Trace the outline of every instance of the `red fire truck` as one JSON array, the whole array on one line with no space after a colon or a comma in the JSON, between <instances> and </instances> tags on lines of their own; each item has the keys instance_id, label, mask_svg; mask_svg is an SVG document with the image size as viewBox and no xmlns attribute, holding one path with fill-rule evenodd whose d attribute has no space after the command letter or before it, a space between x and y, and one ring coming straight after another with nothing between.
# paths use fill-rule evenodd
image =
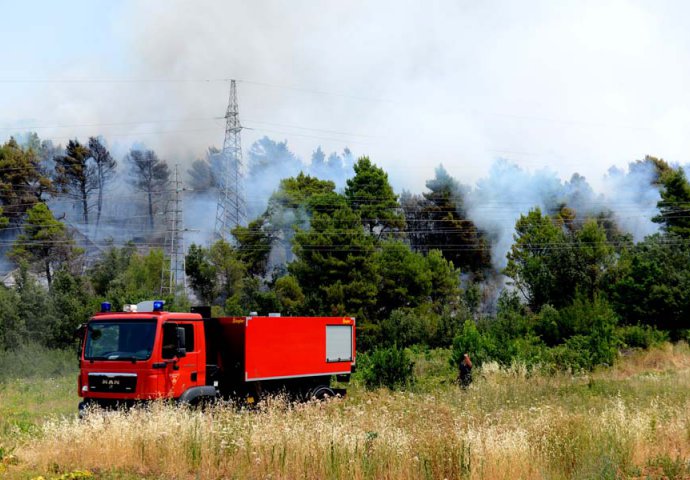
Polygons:
<instances>
[{"instance_id":1,"label":"red fire truck","mask_svg":"<svg viewBox=\"0 0 690 480\"><path fill-rule=\"evenodd\" d=\"M101 311L82 326L78 391L81 398L80 410L91 404L107 407L163 398L191 404L222 398L242 399L251 403L265 394L284 392L292 396L304 398L334 396L345 391L331 387L331 379L336 376L339 381L348 381L355 362L355 319L348 317L283 317L279 315L211 318L209 307L193 307L191 313L175 313L163 311L163 301L149 301L134 305L126 305L123 312L111 312L109 303L102 304Z\"/></svg>"}]
</instances>

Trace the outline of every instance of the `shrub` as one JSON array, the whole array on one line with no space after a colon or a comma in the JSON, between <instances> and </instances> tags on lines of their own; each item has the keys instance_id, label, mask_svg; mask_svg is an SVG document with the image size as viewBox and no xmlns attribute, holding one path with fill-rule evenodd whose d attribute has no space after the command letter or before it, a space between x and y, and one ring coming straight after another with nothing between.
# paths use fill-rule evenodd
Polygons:
<instances>
[{"instance_id":1,"label":"shrub","mask_svg":"<svg viewBox=\"0 0 690 480\"><path fill-rule=\"evenodd\" d=\"M631 348L639 348L646 349L660 344L668 340L668 333L658 330L655 328L648 325L631 325L617 329L617 334L624 346Z\"/></svg>"},{"instance_id":2,"label":"shrub","mask_svg":"<svg viewBox=\"0 0 690 480\"><path fill-rule=\"evenodd\" d=\"M365 384L368 388L375 388L383 386L393 389L408 385L414 381L413 373L414 363L409 357L405 350L394 345L388 348L377 348L373 352L362 359L364 364L362 376Z\"/></svg>"},{"instance_id":3,"label":"shrub","mask_svg":"<svg viewBox=\"0 0 690 480\"><path fill-rule=\"evenodd\" d=\"M458 368L462 360L465 353L468 353L474 365L478 367L486 361L494 359L496 347L494 340L488 333L481 334L472 320L466 320L460 333L454 338L451 357L450 361L453 367Z\"/></svg>"},{"instance_id":4,"label":"shrub","mask_svg":"<svg viewBox=\"0 0 690 480\"><path fill-rule=\"evenodd\" d=\"M544 365L550 363L551 360L548 347L537 337L533 335L527 335L521 338L517 338L512 340L509 347L511 361L516 360L524 364L528 367L532 367L536 365Z\"/></svg>"},{"instance_id":5,"label":"shrub","mask_svg":"<svg viewBox=\"0 0 690 480\"><path fill-rule=\"evenodd\" d=\"M594 364L590 350L590 342L588 337L583 335L577 335L568 339L564 344L551 348L551 359L556 368L569 371L575 372L583 370L591 370Z\"/></svg>"}]
</instances>

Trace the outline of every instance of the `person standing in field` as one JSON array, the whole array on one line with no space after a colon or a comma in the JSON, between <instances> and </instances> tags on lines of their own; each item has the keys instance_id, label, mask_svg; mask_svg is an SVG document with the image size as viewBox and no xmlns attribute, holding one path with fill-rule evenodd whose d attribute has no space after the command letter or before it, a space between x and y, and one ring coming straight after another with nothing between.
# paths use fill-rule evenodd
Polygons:
<instances>
[{"instance_id":1,"label":"person standing in field","mask_svg":"<svg viewBox=\"0 0 690 480\"><path fill-rule=\"evenodd\" d=\"M471 384L472 380L472 363L468 354L469 353L465 353L459 365L458 382L462 388L467 388Z\"/></svg>"}]
</instances>

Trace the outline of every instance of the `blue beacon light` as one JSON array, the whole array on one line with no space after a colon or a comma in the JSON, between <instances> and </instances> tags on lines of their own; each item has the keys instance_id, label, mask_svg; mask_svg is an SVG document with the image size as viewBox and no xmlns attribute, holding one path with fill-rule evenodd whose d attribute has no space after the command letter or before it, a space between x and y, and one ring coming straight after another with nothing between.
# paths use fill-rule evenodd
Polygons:
<instances>
[{"instance_id":1,"label":"blue beacon light","mask_svg":"<svg viewBox=\"0 0 690 480\"><path fill-rule=\"evenodd\" d=\"M101 311L102 313L106 313L111 311L111 304L108 302L102 302L101 305Z\"/></svg>"},{"instance_id":2,"label":"blue beacon light","mask_svg":"<svg viewBox=\"0 0 690 480\"><path fill-rule=\"evenodd\" d=\"M153 311L162 311L163 307L163 306L165 302L161 300L157 300L153 302Z\"/></svg>"}]
</instances>

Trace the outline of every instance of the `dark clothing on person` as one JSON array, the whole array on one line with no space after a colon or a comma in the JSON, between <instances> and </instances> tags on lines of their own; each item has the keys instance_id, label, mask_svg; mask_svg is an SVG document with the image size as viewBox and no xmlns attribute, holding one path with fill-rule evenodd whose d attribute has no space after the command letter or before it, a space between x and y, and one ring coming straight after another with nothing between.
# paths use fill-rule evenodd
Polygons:
<instances>
[{"instance_id":1,"label":"dark clothing on person","mask_svg":"<svg viewBox=\"0 0 690 480\"><path fill-rule=\"evenodd\" d=\"M462 362L459 367L459 371L458 380L459 384L463 387L466 387L470 385L472 381L472 369L471 365L467 365Z\"/></svg>"},{"instance_id":2,"label":"dark clothing on person","mask_svg":"<svg viewBox=\"0 0 690 480\"><path fill-rule=\"evenodd\" d=\"M472 381L472 363L467 353L463 355L463 358L459 365L458 382L461 387L465 388L469 386Z\"/></svg>"}]
</instances>

